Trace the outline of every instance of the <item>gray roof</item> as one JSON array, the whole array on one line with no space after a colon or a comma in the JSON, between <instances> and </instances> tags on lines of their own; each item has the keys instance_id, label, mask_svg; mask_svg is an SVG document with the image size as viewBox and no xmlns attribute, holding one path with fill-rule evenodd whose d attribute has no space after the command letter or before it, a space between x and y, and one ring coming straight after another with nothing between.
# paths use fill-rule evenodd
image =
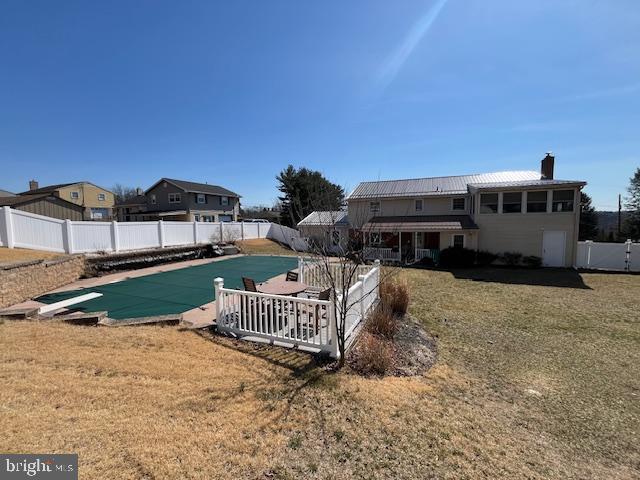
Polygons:
<instances>
[{"instance_id":1,"label":"gray roof","mask_svg":"<svg viewBox=\"0 0 640 480\"><path fill-rule=\"evenodd\" d=\"M15 196L15 194L11 192L4 190L0 189L0 197L10 197Z\"/></svg>"},{"instance_id":2,"label":"gray roof","mask_svg":"<svg viewBox=\"0 0 640 480\"><path fill-rule=\"evenodd\" d=\"M440 195L463 194L467 193L469 184L497 182L511 182L540 180L540 173L535 171L509 171L491 173L455 176L419 178L415 179L361 182L349 196L348 199L386 198L393 197L410 197L418 195Z\"/></svg>"},{"instance_id":3,"label":"gray roof","mask_svg":"<svg viewBox=\"0 0 640 480\"><path fill-rule=\"evenodd\" d=\"M91 182L87 181L78 181L76 182L64 183L45 186L32 190L25 191L18 194L19 195L28 195L37 194L52 193L58 189L73 185L81 184L85 183L90 184L107 191L112 193L110 190L99 186Z\"/></svg>"},{"instance_id":4,"label":"gray roof","mask_svg":"<svg viewBox=\"0 0 640 480\"><path fill-rule=\"evenodd\" d=\"M471 190L490 189L518 188L519 187L537 187L560 186L583 186L587 183L583 181L565 180L546 180L538 179L540 180L518 181L490 182L484 183L473 183L468 185Z\"/></svg>"},{"instance_id":5,"label":"gray roof","mask_svg":"<svg viewBox=\"0 0 640 480\"><path fill-rule=\"evenodd\" d=\"M165 178L163 177L149 188L145 193L147 193L161 182L165 181L173 184L184 190L185 192L202 193L223 196L235 197L240 198L240 195L220 186L181 180Z\"/></svg>"},{"instance_id":6,"label":"gray roof","mask_svg":"<svg viewBox=\"0 0 640 480\"><path fill-rule=\"evenodd\" d=\"M20 205L28 203L32 201L40 199L44 199L54 201L58 201L66 203L72 206L77 206L80 210L82 207L78 205L56 196L52 195L48 193L41 193L39 194L27 194L15 196L0 197L0 206L7 206Z\"/></svg>"},{"instance_id":7,"label":"gray roof","mask_svg":"<svg viewBox=\"0 0 640 480\"><path fill-rule=\"evenodd\" d=\"M298 223L298 225L313 226L324 226L328 225L345 226L349 226L348 215L346 211L314 211Z\"/></svg>"},{"instance_id":8,"label":"gray roof","mask_svg":"<svg viewBox=\"0 0 640 480\"><path fill-rule=\"evenodd\" d=\"M115 206L119 207L122 206L139 205L143 205L147 203L147 199L145 195L137 195L120 202L116 202Z\"/></svg>"}]
</instances>

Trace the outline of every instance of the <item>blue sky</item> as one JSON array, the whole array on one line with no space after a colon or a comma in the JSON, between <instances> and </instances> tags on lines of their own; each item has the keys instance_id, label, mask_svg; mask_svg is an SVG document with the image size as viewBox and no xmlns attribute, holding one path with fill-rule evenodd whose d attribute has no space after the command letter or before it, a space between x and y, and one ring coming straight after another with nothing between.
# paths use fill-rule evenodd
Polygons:
<instances>
[{"instance_id":1,"label":"blue sky","mask_svg":"<svg viewBox=\"0 0 640 480\"><path fill-rule=\"evenodd\" d=\"M147 187L162 176L220 184L241 193L244 205L271 203L277 195L275 175L289 163L321 170L329 179L350 189L362 180L448 175L515 169L537 169L546 150L556 154L556 178L585 179L597 207L612 210L640 161L640 4L635 0L504 0L340 1L153 1L65 2L5 0L0 4L0 188L21 192L32 177L44 184L85 179L106 187L116 184Z\"/></svg>"}]
</instances>

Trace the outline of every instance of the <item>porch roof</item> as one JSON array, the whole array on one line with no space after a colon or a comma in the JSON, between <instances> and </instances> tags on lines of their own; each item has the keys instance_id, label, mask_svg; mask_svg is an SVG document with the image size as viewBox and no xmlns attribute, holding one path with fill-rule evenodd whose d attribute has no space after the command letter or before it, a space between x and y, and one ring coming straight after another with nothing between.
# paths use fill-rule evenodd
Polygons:
<instances>
[{"instance_id":1,"label":"porch roof","mask_svg":"<svg viewBox=\"0 0 640 480\"><path fill-rule=\"evenodd\" d=\"M371 218L362 228L366 230L381 231L441 231L460 230L477 229L479 228L474 222L469 215L425 215L421 216L379 216Z\"/></svg>"}]
</instances>

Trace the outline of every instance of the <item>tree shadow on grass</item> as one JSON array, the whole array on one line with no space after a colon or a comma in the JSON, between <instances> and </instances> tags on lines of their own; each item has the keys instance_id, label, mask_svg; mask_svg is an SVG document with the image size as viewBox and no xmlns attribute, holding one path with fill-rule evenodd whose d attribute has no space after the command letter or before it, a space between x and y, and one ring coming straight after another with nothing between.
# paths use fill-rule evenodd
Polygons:
<instances>
[{"instance_id":1,"label":"tree shadow on grass","mask_svg":"<svg viewBox=\"0 0 640 480\"><path fill-rule=\"evenodd\" d=\"M455 278L482 282L520 285L543 286L591 290L591 288L585 284L582 277L578 271L572 269L550 268L529 269L525 268L502 268L488 267L486 268L454 269L449 270Z\"/></svg>"}]
</instances>

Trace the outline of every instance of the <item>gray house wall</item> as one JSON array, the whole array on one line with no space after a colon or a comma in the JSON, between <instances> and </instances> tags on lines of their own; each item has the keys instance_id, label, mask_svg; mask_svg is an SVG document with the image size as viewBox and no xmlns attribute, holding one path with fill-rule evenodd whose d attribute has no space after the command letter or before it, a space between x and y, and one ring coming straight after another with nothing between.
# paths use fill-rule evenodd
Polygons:
<instances>
[{"instance_id":1,"label":"gray house wall","mask_svg":"<svg viewBox=\"0 0 640 480\"><path fill-rule=\"evenodd\" d=\"M223 207L221 197L218 195L205 194L206 203L202 204L197 203L197 194L192 192L185 192L180 188L169 182L162 182L150 190L147 195L148 209L158 211L187 210L188 214L188 220L193 221L195 215L206 215L214 217L214 221L218 221L219 215L231 215L233 220L236 221L239 214L239 198L235 197L229 197L229 205ZM178 203L169 203L169 193L179 193L182 200ZM151 204L151 195L156 194L156 204Z\"/></svg>"}]
</instances>

